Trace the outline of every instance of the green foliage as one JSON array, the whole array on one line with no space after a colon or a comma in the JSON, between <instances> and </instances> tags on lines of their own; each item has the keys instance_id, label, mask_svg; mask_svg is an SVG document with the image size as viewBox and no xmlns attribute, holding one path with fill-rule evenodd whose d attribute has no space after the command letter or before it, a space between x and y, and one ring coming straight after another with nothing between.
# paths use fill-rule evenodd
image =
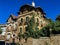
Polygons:
<instances>
[{"instance_id":1,"label":"green foliage","mask_svg":"<svg viewBox=\"0 0 60 45\"><path fill-rule=\"evenodd\" d=\"M19 39L23 38L23 34L19 33L18 35Z\"/></svg>"},{"instance_id":2,"label":"green foliage","mask_svg":"<svg viewBox=\"0 0 60 45\"><path fill-rule=\"evenodd\" d=\"M35 24L35 21L34 16L30 19L29 24L32 28L33 28Z\"/></svg>"},{"instance_id":3,"label":"green foliage","mask_svg":"<svg viewBox=\"0 0 60 45\"><path fill-rule=\"evenodd\" d=\"M20 39L22 36L23 38L28 39L30 37L35 38L46 37L50 37L51 34L60 34L60 21L59 20L53 21L50 19L48 19L48 25L44 26L46 27L41 27L43 28L39 30L38 25L38 23L35 23L34 15L30 20L26 28L26 32L24 34L20 34L18 35Z\"/></svg>"},{"instance_id":4,"label":"green foliage","mask_svg":"<svg viewBox=\"0 0 60 45\"><path fill-rule=\"evenodd\" d=\"M30 31L34 30L35 22L34 15L30 20L28 26L26 27L26 31Z\"/></svg>"},{"instance_id":5,"label":"green foliage","mask_svg":"<svg viewBox=\"0 0 60 45\"><path fill-rule=\"evenodd\" d=\"M40 33L42 37L49 37L50 35L50 31L48 26L43 27L40 31Z\"/></svg>"},{"instance_id":6,"label":"green foliage","mask_svg":"<svg viewBox=\"0 0 60 45\"><path fill-rule=\"evenodd\" d=\"M60 16L57 16L56 21L52 21L51 19L48 25L49 28L52 29L51 32L53 34L60 34Z\"/></svg>"},{"instance_id":7,"label":"green foliage","mask_svg":"<svg viewBox=\"0 0 60 45\"><path fill-rule=\"evenodd\" d=\"M60 16L59 14L56 18L54 30L59 31L60 31Z\"/></svg>"},{"instance_id":8,"label":"green foliage","mask_svg":"<svg viewBox=\"0 0 60 45\"><path fill-rule=\"evenodd\" d=\"M35 26L35 30L38 31L40 29L36 27Z\"/></svg>"},{"instance_id":9,"label":"green foliage","mask_svg":"<svg viewBox=\"0 0 60 45\"><path fill-rule=\"evenodd\" d=\"M60 21L60 13L56 18L56 22L57 20Z\"/></svg>"},{"instance_id":10,"label":"green foliage","mask_svg":"<svg viewBox=\"0 0 60 45\"><path fill-rule=\"evenodd\" d=\"M49 24L46 26L49 28L53 28L55 25L54 20L53 22L50 18L49 20Z\"/></svg>"},{"instance_id":11,"label":"green foliage","mask_svg":"<svg viewBox=\"0 0 60 45\"><path fill-rule=\"evenodd\" d=\"M23 36L25 38L29 38L30 36L29 32L25 32Z\"/></svg>"},{"instance_id":12,"label":"green foliage","mask_svg":"<svg viewBox=\"0 0 60 45\"><path fill-rule=\"evenodd\" d=\"M50 35L50 31L49 30L50 28L48 27L51 27L53 23L54 22L50 21L51 23L47 26L43 27L40 31L38 27L37 29L37 23L35 23L34 16L33 16L29 22L28 26L27 26L26 30L29 34L29 37L36 38L45 37L49 37ZM50 24L51 24L51 25L50 26Z\"/></svg>"},{"instance_id":13,"label":"green foliage","mask_svg":"<svg viewBox=\"0 0 60 45\"><path fill-rule=\"evenodd\" d=\"M60 27L60 21L55 21L55 25L56 27Z\"/></svg>"},{"instance_id":14,"label":"green foliage","mask_svg":"<svg viewBox=\"0 0 60 45\"><path fill-rule=\"evenodd\" d=\"M52 30L54 34L60 34L60 21L56 20L58 21L55 21L55 24L53 29Z\"/></svg>"},{"instance_id":15,"label":"green foliage","mask_svg":"<svg viewBox=\"0 0 60 45\"><path fill-rule=\"evenodd\" d=\"M2 32L2 30L0 26L0 35Z\"/></svg>"},{"instance_id":16,"label":"green foliage","mask_svg":"<svg viewBox=\"0 0 60 45\"><path fill-rule=\"evenodd\" d=\"M34 38L40 38L39 31L34 31L31 37Z\"/></svg>"},{"instance_id":17,"label":"green foliage","mask_svg":"<svg viewBox=\"0 0 60 45\"><path fill-rule=\"evenodd\" d=\"M34 15L33 16L30 20L28 25L26 29L26 33L27 31L29 33L29 37L35 38L39 37L38 32L39 28L38 30L37 26L35 22Z\"/></svg>"}]
</instances>

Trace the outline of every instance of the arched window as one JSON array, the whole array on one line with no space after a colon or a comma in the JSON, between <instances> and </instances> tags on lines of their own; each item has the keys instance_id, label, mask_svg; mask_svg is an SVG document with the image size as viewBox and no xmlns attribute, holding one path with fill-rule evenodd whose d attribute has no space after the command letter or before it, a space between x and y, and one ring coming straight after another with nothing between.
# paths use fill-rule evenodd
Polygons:
<instances>
[{"instance_id":1,"label":"arched window","mask_svg":"<svg viewBox=\"0 0 60 45\"><path fill-rule=\"evenodd\" d=\"M20 28L20 33L22 33L22 28Z\"/></svg>"},{"instance_id":2,"label":"arched window","mask_svg":"<svg viewBox=\"0 0 60 45\"><path fill-rule=\"evenodd\" d=\"M40 24L42 28L43 26L42 21L40 21Z\"/></svg>"},{"instance_id":3,"label":"arched window","mask_svg":"<svg viewBox=\"0 0 60 45\"><path fill-rule=\"evenodd\" d=\"M26 17L26 22L29 22L29 17Z\"/></svg>"},{"instance_id":4,"label":"arched window","mask_svg":"<svg viewBox=\"0 0 60 45\"><path fill-rule=\"evenodd\" d=\"M13 34L13 37L15 37L15 34Z\"/></svg>"},{"instance_id":5,"label":"arched window","mask_svg":"<svg viewBox=\"0 0 60 45\"><path fill-rule=\"evenodd\" d=\"M23 22L23 18L22 17L20 22L22 23Z\"/></svg>"}]
</instances>

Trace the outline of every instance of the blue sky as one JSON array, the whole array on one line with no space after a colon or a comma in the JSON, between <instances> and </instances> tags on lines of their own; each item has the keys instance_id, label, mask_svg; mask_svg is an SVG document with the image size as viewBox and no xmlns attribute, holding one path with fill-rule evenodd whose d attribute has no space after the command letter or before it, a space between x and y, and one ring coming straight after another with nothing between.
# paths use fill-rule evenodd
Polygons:
<instances>
[{"instance_id":1,"label":"blue sky","mask_svg":"<svg viewBox=\"0 0 60 45\"><path fill-rule=\"evenodd\" d=\"M26 4L30 4L30 6L33 0L0 0L0 24L6 23L6 21L11 13L12 14L13 14L17 16L18 14L17 13L22 5ZM50 19L55 20L56 17L59 13L60 15L60 0L34 0L34 1L36 5L36 7L39 6L43 9L46 14L47 19L48 18L52 18Z\"/></svg>"}]
</instances>

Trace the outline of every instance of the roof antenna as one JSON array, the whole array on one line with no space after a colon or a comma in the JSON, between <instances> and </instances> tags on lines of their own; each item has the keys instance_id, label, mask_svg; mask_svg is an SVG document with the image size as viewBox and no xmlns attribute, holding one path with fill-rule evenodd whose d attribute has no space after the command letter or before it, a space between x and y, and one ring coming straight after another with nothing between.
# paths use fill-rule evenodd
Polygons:
<instances>
[{"instance_id":1,"label":"roof antenna","mask_svg":"<svg viewBox=\"0 0 60 45\"><path fill-rule=\"evenodd\" d=\"M32 5L34 8L35 6L35 4L33 0Z\"/></svg>"}]
</instances>

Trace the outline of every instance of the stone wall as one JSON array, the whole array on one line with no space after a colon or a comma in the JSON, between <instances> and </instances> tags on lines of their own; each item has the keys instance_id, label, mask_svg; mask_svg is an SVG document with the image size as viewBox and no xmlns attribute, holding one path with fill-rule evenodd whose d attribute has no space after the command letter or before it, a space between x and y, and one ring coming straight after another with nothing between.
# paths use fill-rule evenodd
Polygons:
<instances>
[{"instance_id":1,"label":"stone wall","mask_svg":"<svg viewBox=\"0 0 60 45\"><path fill-rule=\"evenodd\" d=\"M50 39L47 37L42 37L39 39L33 39L33 44L31 45L48 45L46 44L50 45Z\"/></svg>"},{"instance_id":2,"label":"stone wall","mask_svg":"<svg viewBox=\"0 0 60 45\"><path fill-rule=\"evenodd\" d=\"M23 43L21 44L26 45L60 45L60 35L53 35L50 37L41 37L38 39L28 38L27 43L26 43L22 41Z\"/></svg>"},{"instance_id":3,"label":"stone wall","mask_svg":"<svg viewBox=\"0 0 60 45\"><path fill-rule=\"evenodd\" d=\"M60 35L55 35L50 37L50 41L51 45L60 45Z\"/></svg>"},{"instance_id":4,"label":"stone wall","mask_svg":"<svg viewBox=\"0 0 60 45\"><path fill-rule=\"evenodd\" d=\"M54 35L50 37L41 37L38 39L33 39L33 42L32 40L33 44L31 45L60 45L60 35Z\"/></svg>"}]
</instances>

